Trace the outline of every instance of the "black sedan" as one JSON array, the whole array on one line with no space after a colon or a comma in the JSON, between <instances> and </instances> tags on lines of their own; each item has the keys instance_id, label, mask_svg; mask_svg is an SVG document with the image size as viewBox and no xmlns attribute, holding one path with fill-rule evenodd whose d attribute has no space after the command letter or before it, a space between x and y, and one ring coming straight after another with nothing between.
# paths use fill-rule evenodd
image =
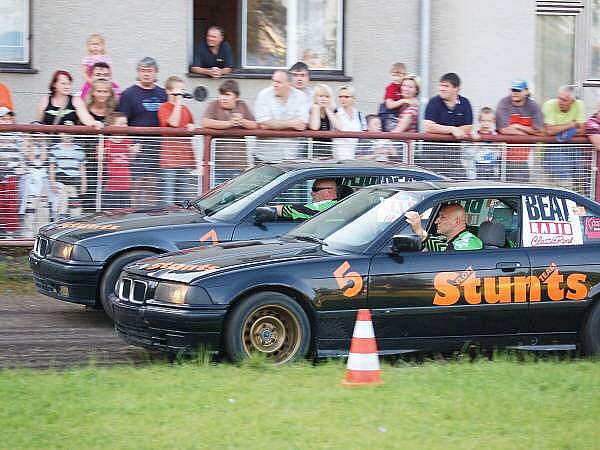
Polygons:
<instances>
[{"instance_id":1,"label":"black sedan","mask_svg":"<svg viewBox=\"0 0 600 450\"><path fill-rule=\"evenodd\" d=\"M362 190L277 239L226 243L208 248L192 249L139 261L126 267L113 297L116 330L126 342L171 353L209 346L236 361L253 352L263 352L275 363L283 363L310 353L323 357L347 354L358 308L371 308L379 354L457 350L470 343L483 347L510 347L535 350L572 349L579 344L589 353L600 353L600 205L575 193L547 187L518 186L496 183L458 183L435 181L371 187ZM441 208L456 202L465 208L467 229L481 239L483 247L476 250L427 251L406 221L405 211L418 212L429 235L436 236Z\"/></svg>"},{"instance_id":2,"label":"black sedan","mask_svg":"<svg viewBox=\"0 0 600 450\"><path fill-rule=\"evenodd\" d=\"M37 289L41 293L61 300L103 308L112 317L108 294L113 291L119 274L126 264L145 257L201 245L211 245L220 242L272 237L284 234L296 225L297 221L274 220L255 220L256 207L285 203L310 202L312 183L317 179L334 178L340 194L369 185L413 180L440 179L438 175L413 166L373 162L329 162L323 161L273 164L258 166L219 186L193 202L145 210L120 210L90 215L51 224L41 229L29 258Z\"/></svg>"}]
</instances>

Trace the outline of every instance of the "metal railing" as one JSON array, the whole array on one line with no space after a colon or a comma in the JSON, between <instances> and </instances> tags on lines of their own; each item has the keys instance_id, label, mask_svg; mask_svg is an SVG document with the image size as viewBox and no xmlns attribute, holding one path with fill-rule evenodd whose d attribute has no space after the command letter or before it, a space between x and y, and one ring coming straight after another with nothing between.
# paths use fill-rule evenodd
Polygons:
<instances>
[{"instance_id":1,"label":"metal railing","mask_svg":"<svg viewBox=\"0 0 600 450\"><path fill-rule=\"evenodd\" d=\"M558 143L551 137L522 137L495 135L483 142L471 139L458 142L446 135L413 133L327 132L297 132L257 130L219 130L199 129L193 132L169 128L108 127L102 130L79 126L3 125L0 129L0 239L4 244L29 245L41 225L66 217L121 208L141 208L191 199L259 162L287 159L347 159L384 160L415 164L453 178L543 183L570 188L594 199L600 198L600 184L598 180L598 153L586 138L577 138L567 143Z\"/></svg>"}]
</instances>

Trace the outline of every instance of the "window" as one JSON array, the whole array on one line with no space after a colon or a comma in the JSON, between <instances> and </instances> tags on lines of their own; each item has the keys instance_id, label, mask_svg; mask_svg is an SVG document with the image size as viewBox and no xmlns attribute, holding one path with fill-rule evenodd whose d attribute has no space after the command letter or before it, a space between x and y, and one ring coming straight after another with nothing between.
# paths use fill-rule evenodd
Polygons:
<instances>
[{"instance_id":1,"label":"window","mask_svg":"<svg viewBox=\"0 0 600 450\"><path fill-rule=\"evenodd\" d=\"M270 71L276 68L287 68L297 61L305 61L312 70L329 72L343 70L343 0L194 0L193 35L195 49L205 34L207 27L213 24L221 25L225 29L226 39L233 48L238 70L252 72ZM237 9L238 14L231 13Z\"/></svg>"},{"instance_id":2,"label":"window","mask_svg":"<svg viewBox=\"0 0 600 450\"><path fill-rule=\"evenodd\" d=\"M579 86L598 86L600 82L600 0L579 0L541 1L537 0L536 41L535 90L536 99L541 102L555 97L557 88L566 84L573 84Z\"/></svg>"},{"instance_id":3,"label":"window","mask_svg":"<svg viewBox=\"0 0 600 450\"><path fill-rule=\"evenodd\" d=\"M0 65L5 66L9 66L28 65L30 60L30 50L29 46L30 32L30 0L3 0L0 4Z\"/></svg>"},{"instance_id":4,"label":"window","mask_svg":"<svg viewBox=\"0 0 600 450\"><path fill-rule=\"evenodd\" d=\"M242 66L249 68L289 67L295 62L301 60L307 63L311 69L341 70L341 32L342 28L341 17L342 0L243 0L243 24L242 33L243 41Z\"/></svg>"}]
</instances>

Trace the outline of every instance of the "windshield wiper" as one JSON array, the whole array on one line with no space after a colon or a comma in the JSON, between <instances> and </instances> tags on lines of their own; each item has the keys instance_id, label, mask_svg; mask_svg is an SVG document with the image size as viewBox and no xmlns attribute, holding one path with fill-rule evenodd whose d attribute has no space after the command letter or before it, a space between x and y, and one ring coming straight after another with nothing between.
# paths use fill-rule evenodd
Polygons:
<instances>
[{"instance_id":1,"label":"windshield wiper","mask_svg":"<svg viewBox=\"0 0 600 450\"><path fill-rule=\"evenodd\" d=\"M303 241L312 242L320 244L323 246L327 246L328 244L326 241L316 236L312 235L293 235L295 239Z\"/></svg>"}]
</instances>

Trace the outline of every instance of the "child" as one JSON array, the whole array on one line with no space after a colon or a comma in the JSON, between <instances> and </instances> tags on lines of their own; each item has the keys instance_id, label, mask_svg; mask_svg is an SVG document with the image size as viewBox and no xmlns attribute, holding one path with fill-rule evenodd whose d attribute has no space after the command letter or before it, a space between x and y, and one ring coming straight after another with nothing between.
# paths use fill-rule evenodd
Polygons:
<instances>
[{"instance_id":1,"label":"child","mask_svg":"<svg viewBox=\"0 0 600 450\"><path fill-rule=\"evenodd\" d=\"M391 68L391 83L385 88L384 103L380 104L379 113L381 118L383 131L390 131L394 129L397 123L399 108L406 103L402 98L401 89L401 83L407 72L405 64L401 63L394 63Z\"/></svg>"},{"instance_id":2,"label":"child","mask_svg":"<svg viewBox=\"0 0 600 450\"><path fill-rule=\"evenodd\" d=\"M60 133L60 142L51 147L49 154L49 172L50 186L54 194L52 207L53 211L53 218L57 219L80 215L82 210L79 196L87 191L87 183L85 165L85 152L79 145L75 144L73 136L64 133Z\"/></svg>"},{"instance_id":3,"label":"child","mask_svg":"<svg viewBox=\"0 0 600 450\"><path fill-rule=\"evenodd\" d=\"M19 227L19 219L18 215L19 203L19 183L23 170L23 162L22 155L20 150L21 140L19 135L14 133L2 133L0 136L0 234L11 235L17 234ZM0 109L0 124L5 125L14 124L14 113L8 107L2 106Z\"/></svg>"},{"instance_id":4,"label":"child","mask_svg":"<svg viewBox=\"0 0 600 450\"><path fill-rule=\"evenodd\" d=\"M48 187L49 183L46 165L47 155L47 151L45 139L44 135L34 135L32 134L25 137L23 141L23 151L25 158L25 173L22 179L22 199L19 213L23 218L23 236L29 238L34 237L38 232L40 227L48 223L49 219L49 196Z\"/></svg>"},{"instance_id":5,"label":"child","mask_svg":"<svg viewBox=\"0 0 600 450\"><path fill-rule=\"evenodd\" d=\"M102 204L103 210L122 208L130 208L130 202L131 174L130 167L130 160L139 150L139 144L135 144L130 138L113 135L105 139L103 149L99 148L98 160L106 163L107 167L105 180L103 189ZM107 123L110 126L121 127L128 127L127 117L122 112L115 112L107 117ZM100 165L98 170L103 170Z\"/></svg>"},{"instance_id":6,"label":"child","mask_svg":"<svg viewBox=\"0 0 600 450\"><path fill-rule=\"evenodd\" d=\"M467 168L467 174L470 179L499 180L500 158L501 152L499 147L495 144L489 142L473 147L472 158L474 165L474 175L472 171L469 177L469 168ZM478 130L473 130L473 135L474 139L485 139L486 136L496 135L496 122L495 113L493 109L489 107L484 107L480 110L478 118L479 124Z\"/></svg>"},{"instance_id":7,"label":"child","mask_svg":"<svg viewBox=\"0 0 600 450\"><path fill-rule=\"evenodd\" d=\"M361 139L357 148L357 159L366 159L380 161L387 161L393 158L396 154L396 153L393 143L387 139ZM370 114L366 116L367 126L367 131L372 132L382 132L382 125L381 120L377 114Z\"/></svg>"},{"instance_id":8,"label":"child","mask_svg":"<svg viewBox=\"0 0 600 450\"><path fill-rule=\"evenodd\" d=\"M82 88L82 92L88 92L90 88L90 84L92 81L94 65L99 62L105 63L110 67L112 63L109 57L105 53L105 39L99 34L93 32L88 38L86 42L87 54L82 61L82 72L85 82Z\"/></svg>"},{"instance_id":9,"label":"child","mask_svg":"<svg viewBox=\"0 0 600 450\"><path fill-rule=\"evenodd\" d=\"M194 179L191 175L191 170L195 168L195 159L190 139L166 137L162 139L160 154L160 165L162 176L162 203L167 204L186 199L191 199L195 194ZM160 127L170 127L181 128L193 126L193 116L188 107L183 104L183 95L185 91L185 82L180 76L170 76L165 83L165 87L168 97L167 101L161 105L158 111L158 118Z\"/></svg>"}]
</instances>

